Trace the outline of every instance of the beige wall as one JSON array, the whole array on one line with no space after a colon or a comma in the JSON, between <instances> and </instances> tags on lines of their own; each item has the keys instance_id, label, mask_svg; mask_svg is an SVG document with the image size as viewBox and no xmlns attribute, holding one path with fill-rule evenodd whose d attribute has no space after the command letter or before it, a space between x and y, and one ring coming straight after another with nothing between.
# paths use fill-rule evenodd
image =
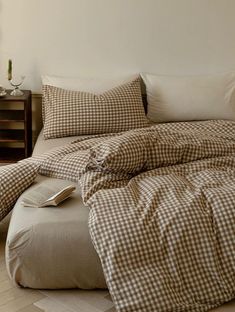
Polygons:
<instances>
[{"instance_id":1,"label":"beige wall","mask_svg":"<svg viewBox=\"0 0 235 312\"><path fill-rule=\"evenodd\" d=\"M98 76L111 73L116 74L130 73L144 71L162 74L204 74L227 71L235 68L235 0L66 0L0 0L0 83L7 85L6 76L7 58L13 58L15 73L24 73L27 77L24 87L29 88L36 92L41 92L40 77L41 73L72 76Z\"/></svg>"}]
</instances>

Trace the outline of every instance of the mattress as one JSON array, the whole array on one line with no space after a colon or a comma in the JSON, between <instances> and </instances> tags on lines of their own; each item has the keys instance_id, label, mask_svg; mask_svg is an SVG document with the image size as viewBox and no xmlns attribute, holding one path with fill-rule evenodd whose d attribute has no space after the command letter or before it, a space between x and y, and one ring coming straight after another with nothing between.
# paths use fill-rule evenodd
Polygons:
<instances>
[{"instance_id":1,"label":"mattress","mask_svg":"<svg viewBox=\"0 0 235 312\"><path fill-rule=\"evenodd\" d=\"M54 208L34 208L24 207L21 203L22 199L39 183L47 184L69 184L66 181L40 176L39 175L36 181L18 200L14 208L9 228L6 246L6 262L9 275L15 284L19 286L40 289L55 289L78 288L87 289L102 288L106 288L106 285L100 261L93 247L88 230L88 218L89 210L84 205L81 198L81 192L78 184L76 191L70 199L64 202L61 206ZM63 145L78 138L76 137L65 138L49 140L44 140L41 132L39 136L34 149L34 155L38 155L55 147Z\"/></svg>"}]
</instances>

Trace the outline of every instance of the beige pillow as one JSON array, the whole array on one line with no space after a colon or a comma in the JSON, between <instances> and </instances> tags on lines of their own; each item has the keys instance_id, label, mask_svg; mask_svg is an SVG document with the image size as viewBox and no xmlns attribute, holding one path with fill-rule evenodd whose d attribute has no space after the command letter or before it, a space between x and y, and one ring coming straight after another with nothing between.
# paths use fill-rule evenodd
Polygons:
<instances>
[{"instance_id":1,"label":"beige pillow","mask_svg":"<svg viewBox=\"0 0 235 312\"><path fill-rule=\"evenodd\" d=\"M45 139L88 134L97 134L126 131L130 129L144 127L148 125L148 121L145 115L141 92L140 79L139 77L134 80L112 89L101 94L94 94L86 92L71 91L47 85L43 85L43 104L45 113L44 134Z\"/></svg>"},{"instance_id":2,"label":"beige pillow","mask_svg":"<svg viewBox=\"0 0 235 312\"><path fill-rule=\"evenodd\" d=\"M38 167L40 166L24 161L14 164L0 167L0 221L8 214L13 207L16 201L23 191L31 185L35 179L37 175Z\"/></svg>"},{"instance_id":3,"label":"beige pillow","mask_svg":"<svg viewBox=\"0 0 235 312\"><path fill-rule=\"evenodd\" d=\"M235 72L205 76L163 76L147 74L141 74L146 86L148 103L148 113L147 117L154 122L167 122L184 121L199 120L220 119L235 120Z\"/></svg>"}]
</instances>

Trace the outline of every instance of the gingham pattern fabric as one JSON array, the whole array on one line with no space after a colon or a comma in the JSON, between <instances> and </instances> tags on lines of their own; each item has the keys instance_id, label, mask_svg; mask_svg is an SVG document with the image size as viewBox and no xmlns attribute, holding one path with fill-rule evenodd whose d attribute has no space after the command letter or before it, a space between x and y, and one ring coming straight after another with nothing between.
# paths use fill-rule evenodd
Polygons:
<instances>
[{"instance_id":1,"label":"gingham pattern fabric","mask_svg":"<svg viewBox=\"0 0 235 312\"><path fill-rule=\"evenodd\" d=\"M90 206L89 228L94 245L100 257L107 284L118 312L150 312L157 311L166 312L207 311L235 297L235 123L223 121L208 121L210 122L166 124L135 132L123 134L117 138L109 139L92 148L91 156L86 167L86 173L82 175L81 180L84 201Z\"/></svg>"},{"instance_id":2,"label":"gingham pattern fabric","mask_svg":"<svg viewBox=\"0 0 235 312\"><path fill-rule=\"evenodd\" d=\"M140 82L140 78L136 79L99 95L83 92L66 90L46 85L43 86L43 112L45 113L44 122L44 135L45 139L87 134L98 134L125 131L131 129L143 127L148 125L148 121L145 115L141 92Z\"/></svg>"},{"instance_id":3,"label":"gingham pattern fabric","mask_svg":"<svg viewBox=\"0 0 235 312\"><path fill-rule=\"evenodd\" d=\"M110 172L119 172L134 173L145 170L150 170L158 167L170 165L212 157L218 157L224 155L226 148L227 154L234 154L234 142L229 138L233 139L232 134L228 134L228 140L224 140L223 133L218 133L218 136L211 140L211 134L204 132L203 136L199 135L198 138L193 131L182 131L171 129L168 127L154 127L144 131L130 132L107 140L102 144L97 145L91 148L91 160L97 170L98 168ZM216 123L210 126L210 131L217 127Z\"/></svg>"},{"instance_id":4,"label":"gingham pattern fabric","mask_svg":"<svg viewBox=\"0 0 235 312\"><path fill-rule=\"evenodd\" d=\"M92 239L101 261L108 286L118 312L151 312L155 311L168 312L202 312L207 311L235 297L235 166L235 122L227 121L206 121L155 125L148 128L132 130L128 132L76 141L38 157L33 157L23 161L40 167L40 174L81 182L83 201L90 207L89 226Z\"/></svg>"},{"instance_id":5,"label":"gingham pattern fabric","mask_svg":"<svg viewBox=\"0 0 235 312\"><path fill-rule=\"evenodd\" d=\"M90 148L111 137L116 134L104 134L102 135L95 135L84 138L81 138L66 145L54 149L41 155L31 157L26 160L32 163L39 165L39 169L38 173L42 175L54 178L69 180L77 183L80 177L85 171L87 163L90 157Z\"/></svg>"},{"instance_id":6,"label":"gingham pattern fabric","mask_svg":"<svg viewBox=\"0 0 235 312\"><path fill-rule=\"evenodd\" d=\"M102 165L102 159L99 159L99 155L105 148L105 153L109 153L105 161L106 165L110 160L117 162L112 164L114 170L115 165L120 172L127 169L121 159L124 161L128 160L130 163L125 165L134 167L136 161L133 155L133 148L143 150L143 157L146 157L149 143L151 143L151 139L148 133L156 133L157 130L161 131L161 135L165 138L165 132L176 132L175 136L186 135L190 136L190 132L197 132L204 136L211 137L216 130L219 129L217 132L217 141L219 138L223 139L223 128L227 128L227 121L210 121L206 122L174 123L173 124L159 125L146 128L136 129L126 132L123 141L122 134L124 133L114 134L93 135L85 138L79 139L69 144L52 150L39 156L36 156L29 158L30 162L40 165L39 173L50 177L70 180L76 182L84 172L86 168L88 159L94 159L94 155L97 154L96 163ZM131 152L130 157L122 158L122 151L126 149L126 141L132 141L132 147L129 146L127 151ZM168 141L168 145L171 150L172 157L174 157L174 149L176 149L169 137ZM130 172L134 171L138 171L138 168L129 168ZM106 142L115 137L114 141L111 144ZM118 154L117 156L115 150L118 146ZM208 153L210 153L210 146L208 146ZM106 147L105 142L111 147ZM134 153L139 157L140 154ZM158 149L162 149L160 145ZM152 162L156 162L155 158ZM220 153L220 148L217 152Z\"/></svg>"},{"instance_id":7,"label":"gingham pattern fabric","mask_svg":"<svg viewBox=\"0 0 235 312\"><path fill-rule=\"evenodd\" d=\"M19 163L0 167L0 222L11 210L15 202L22 192L32 184L36 177L38 169L38 165L25 162L21 162Z\"/></svg>"}]
</instances>

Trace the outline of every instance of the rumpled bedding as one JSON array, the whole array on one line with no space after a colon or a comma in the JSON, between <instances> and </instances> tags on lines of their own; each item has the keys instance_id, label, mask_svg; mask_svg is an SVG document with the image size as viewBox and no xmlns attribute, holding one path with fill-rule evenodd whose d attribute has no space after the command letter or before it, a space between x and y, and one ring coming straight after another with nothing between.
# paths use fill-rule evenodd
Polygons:
<instances>
[{"instance_id":1,"label":"rumpled bedding","mask_svg":"<svg viewBox=\"0 0 235 312\"><path fill-rule=\"evenodd\" d=\"M141 311L146 312L207 311L235 297L235 122L220 122L167 124L136 132L130 132L108 140L92 148L86 171L81 177L81 181L85 203L91 208L89 222L90 233L96 250L101 260L107 284L118 312Z\"/></svg>"},{"instance_id":2,"label":"rumpled bedding","mask_svg":"<svg viewBox=\"0 0 235 312\"><path fill-rule=\"evenodd\" d=\"M79 182L82 186L83 200L90 207L89 227L92 240L101 261L107 284L116 308L117 312L154 312L207 311L235 297L235 122L218 120L214 121L162 124L143 129L137 129L115 135L106 135L74 142L38 157L32 157L27 160L40 165L40 174Z\"/></svg>"}]
</instances>

